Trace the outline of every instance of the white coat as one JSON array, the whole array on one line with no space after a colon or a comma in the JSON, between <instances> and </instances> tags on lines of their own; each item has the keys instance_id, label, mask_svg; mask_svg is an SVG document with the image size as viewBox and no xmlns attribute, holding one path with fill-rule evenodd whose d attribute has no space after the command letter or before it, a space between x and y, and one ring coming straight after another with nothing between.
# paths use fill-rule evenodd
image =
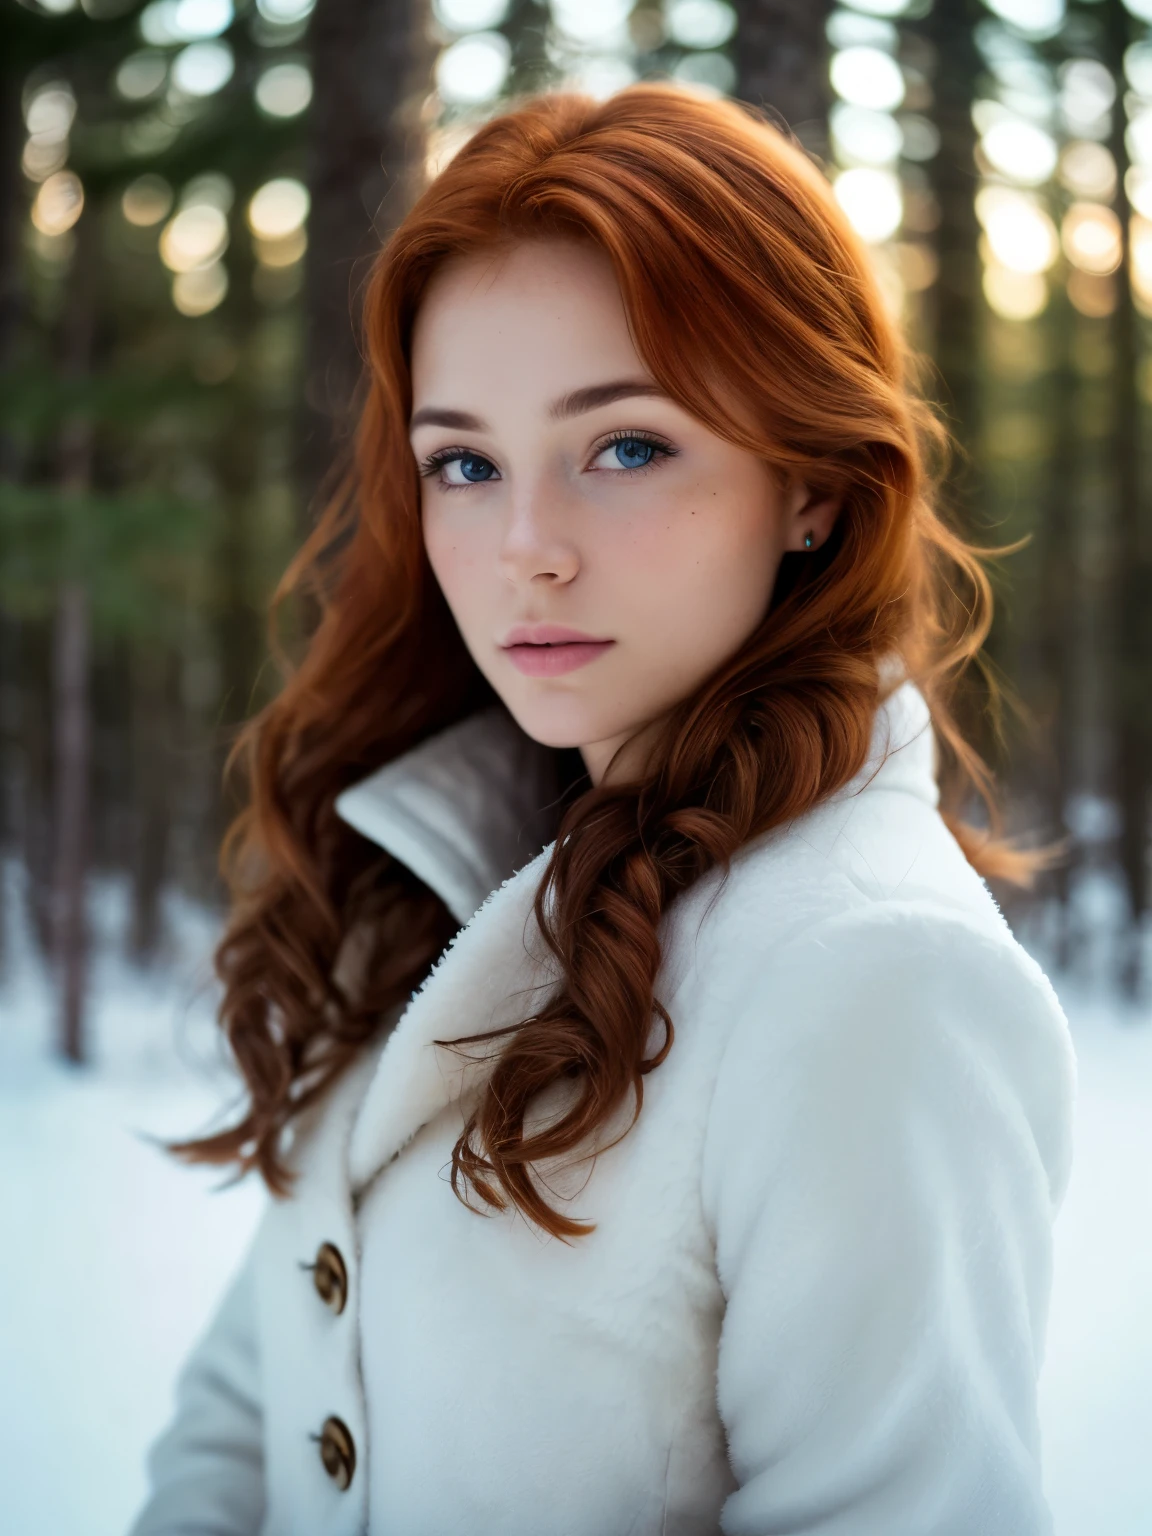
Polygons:
<instances>
[{"instance_id":1,"label":"white coat","mask_svg":"<svg viewBox=\"0 0 1152 1536\"><path fill-rule=\"evenodd\" d=\"M570 1246L543 1236L515 1214L475 1215L455 1199L445 1174L481 1072L434 1044L523 1017L550 972L531 907L549 849L519 841L548 794L547 755L495 707L428 741L342 796L340 814L403 861L439 893L463 927L382 1045L370 1049L299 1132L292 1154L300 1179L290 1200L271 1203L244 1265L181 1377L176 1417L149 1457L153 1489L134 1536L880 1536L1035 1536L1052 1528L1042 1491L1036 1393L1050 1288L1051 1226L1069 1177L1075 1065L1065 1018L1044 973L1019 944L938 814L934 739L922 694L907 682L878 710L870 760L851 785L799 819L741 848L725 881L715 872L677 900L665 919L657 993L674 1019L675 1045L649 1077L637 1125L592 1165L553 1178L567 1213L598 1225ZM344 1267L343 1311L322 1300L313 1266L326 1242Z\"/></svg>"}]
</instances>

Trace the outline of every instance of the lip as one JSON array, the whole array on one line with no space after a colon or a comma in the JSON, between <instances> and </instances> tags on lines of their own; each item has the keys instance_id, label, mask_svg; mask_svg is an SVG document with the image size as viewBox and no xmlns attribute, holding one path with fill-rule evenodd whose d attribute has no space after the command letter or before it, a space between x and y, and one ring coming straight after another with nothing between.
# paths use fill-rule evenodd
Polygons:
<instances>
[{"instance_id":1,"label":"lip","mask_svg":"<svg viewBox=\"0 0 1152 1536\"><path fill-rule=\"evenodd\" d=\"M558 676L590 663L615 644L613 640L601 640L569 627L550 624L519 625L510 630L501 647L513 665L525 675L544 677Z\"/></svg>"}]
</instances>

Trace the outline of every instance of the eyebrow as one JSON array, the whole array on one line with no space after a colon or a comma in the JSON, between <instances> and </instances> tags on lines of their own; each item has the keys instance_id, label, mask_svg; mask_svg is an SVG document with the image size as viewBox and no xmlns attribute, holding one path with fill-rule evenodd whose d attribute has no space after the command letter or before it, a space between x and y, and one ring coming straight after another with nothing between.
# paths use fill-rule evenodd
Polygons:
<instances>
[{"instance_id":1,"label":"eyebrow","mask_svg":"<svg viewBox=\"0 0 1152 1536\"><path fill-rule=\"evenodd\" d=\"M548 416L553 420L566 420L624 399L640 397L668 398L652 380L619 380L574 390L552 402L548 409ZM414 413L410 422L410 430L426 425L465 431L483 431L489 429L483 419L467 412L443 407L427 406Z\"/></svg>"}]
</instances>

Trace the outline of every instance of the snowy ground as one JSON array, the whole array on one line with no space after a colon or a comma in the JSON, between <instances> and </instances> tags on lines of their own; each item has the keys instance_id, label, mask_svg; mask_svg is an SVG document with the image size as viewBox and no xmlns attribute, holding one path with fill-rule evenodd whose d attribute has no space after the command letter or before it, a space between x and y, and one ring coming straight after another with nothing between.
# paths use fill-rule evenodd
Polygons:
<instances>
[{"instance_id":1,"label":"snowy ground","mask_svg":"<svg viewBox=\"0 0 1152 1536\"><path fill-rule=\"evenodd\" d=\"M8 925L0 983L0 1314L0 1525L5 1536L123 1536L144 1491L143 1450L169 1412L174 1374L242 1251L262 1203L259 1190L249 1184L214 1194L220 1178L189 1172L165 1156L148 1137L198 1130L220 1105L223 1081L214 1049L204 959L212 935L205 918L176 904L169 926L181 938L154 979L140 976L116 958L122 893L110 886L98 892L97 909L105 931L93 983L95 1066L79 1073L53 1061L46 1050L52 999L18 923ZM1073 1024L1081 1074L1075 1173L1057 1228L1057 1263L1047 1360L1041 1384L1047 1478L1058 1536L1147 1536L1152 1530L1152 1063L1152 1012L1126 1009L1067 984L1059 988ZM18 917L21 903L9 899L4 910Z\"/></svg>"}]
</instances>

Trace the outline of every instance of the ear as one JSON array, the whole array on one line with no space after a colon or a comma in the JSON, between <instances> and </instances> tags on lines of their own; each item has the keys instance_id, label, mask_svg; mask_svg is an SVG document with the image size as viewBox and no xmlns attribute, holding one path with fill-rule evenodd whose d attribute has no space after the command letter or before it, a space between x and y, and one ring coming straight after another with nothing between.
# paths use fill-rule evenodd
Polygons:
<instances>
[{"instance_id":1,"label":"ear","mask_svg":"<svg viewBox=\"0 0 1152 1536\"><path fill-rule=\"evenodd\" d=\"M843 499L841 493L820 489L815 490L796 476L788 475L784 482L782 504L784 523L784 535L782 546L784 551L811 552L821 547L830 536L842 507ZM811 545L805 542L810 535Z\"/></svg>"}]
</instances>

